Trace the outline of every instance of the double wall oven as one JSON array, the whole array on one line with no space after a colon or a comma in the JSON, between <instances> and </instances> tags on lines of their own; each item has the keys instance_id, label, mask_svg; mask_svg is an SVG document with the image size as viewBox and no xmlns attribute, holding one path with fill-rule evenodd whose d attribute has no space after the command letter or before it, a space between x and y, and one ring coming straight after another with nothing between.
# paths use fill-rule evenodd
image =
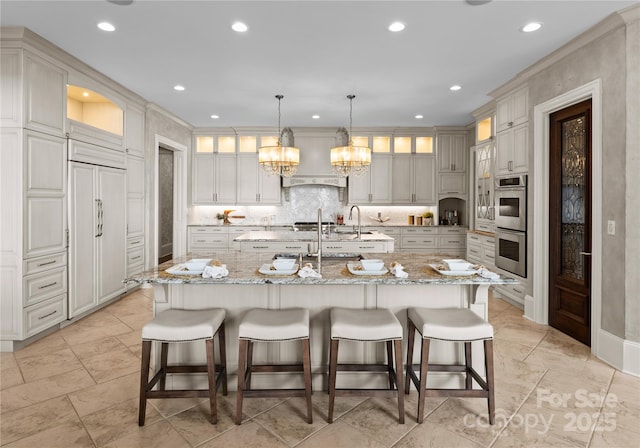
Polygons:
<instances>
[{"instance_id":1,"label":"double wall oven","mask_svg":"<svg viewBox=\"0 0 640 448\"><path fill-rule=\"evenodd\" d=\"M495 245L495 261L496 267L522 277L527 277L526 249L527 213L527 176L523 175L496 178L495 199L495 208L496 212L495 221L496 226Z\"/></svg>"}]
</instances>

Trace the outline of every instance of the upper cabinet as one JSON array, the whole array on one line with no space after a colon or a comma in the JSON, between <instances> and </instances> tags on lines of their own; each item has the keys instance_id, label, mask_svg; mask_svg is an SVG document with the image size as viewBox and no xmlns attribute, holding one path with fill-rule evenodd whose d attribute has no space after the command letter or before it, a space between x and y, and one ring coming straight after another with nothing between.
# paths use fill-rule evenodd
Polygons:
<instances>
[{"instance_id":1,"label":"upper cabinet","mask_svg":"<svg viewBox=\"0 0 640 448\"><path fill-rule=\"evenodd\" d=\"M217 204L232 205L236 203L236 136L213 136L203 135L195 137L195 151L192 161L192 203L198 205L212 205Z\"/></svg>"},{"instance_id":2,"label":"upper cabinet","mask_svg":"<svg viewBox=\"0 0 640 448\"><path fill-rule=\"evenodd\" d=\"M38 56L26 50L14 49L3 49L0 63L1 77L1 121L2 127L21 127L62 137L65 133L65 88L67 80L67 72L61 68Z\"/></svg>"},{"instance_id":3,"label":"upper cabinet","mask_svg":"<svg viewBox=\"0 0 640 448\"><path fill-rule=\"evenodd\" d=\"M497 127L495 176L523 173L528 172L528 154L529 138L528 115L528 88L522 88L497 101L497 113L496 117Z\"/></svg>"},{"instance_id":4,"label":"upper cabinet","mask_svg":"<svg viewBox=\"0 0 640 448\"><path fill-rule=\"evenodd\" d=\"M438 193L441 195L466 195L467 178L466 174L467 168L467 159L469 156L469 152L466 133L438 133L437 138L437 145L438 169L439 173L438 178Z\"/></svg>"},{"instance_id":5,"label":"upper cabinet","mask_svg":"<svg viewBox=\"0 0 640 448\"><path fill-rule=\"evenodd\" d=\"M410 204L431 205L436 203L435 186L436 171L435 168L435 156L412 154L410 155L394 155L393 160L392 190L394 204Z\"/></svg>"},{"instance_id":6,"label":"upper cabinet","mask_svg":"<svg viewBox=\"0 0 640 448\"><path fill-rule=\"evenodd\" d=\"M528 122L528 88L525 87L515 91L509 95L497 101L496 120L496 129L498 133L505 130L522 124Z\"/></svg>"},{"instance_id":7,"label":"upper cabinet","mask_svg":"<svg viewBox=\"0 0 640 448\"><path fill-rule=\"evenodd\" d=\"M349 190L349 203L356 204L372 205L377 204L388 204L392 202L391 188L392 168L392 156L389 154L379 154L373 153L372 158L371 165L365 173L358 175L350 175L348 180Z\"/></svg>"},{"instance_id":8,"label":"upper cabinet","mask_svg":"<svg viewBox=\"0 0 640 448\"><path fill-rule=\"evenodd\" d=\"M140 157L144 157L144 142L145 120L145 114L143 109L132 105L128 105L125 114L125 147L128 154Z\"/></svg>"},{"instance_id":9,"label":"upper cabinet","mask_svg":"<svg viewBox=\"0 0 640 448\"><path fill-rule=\"evenodd\" d=\"M281 202L280 198L281 184L279 175L272 175L264 171L259 165L257 153L242 153L237 155L237 203L245 205L279 205Z\"/></svg>"}]
</instances>

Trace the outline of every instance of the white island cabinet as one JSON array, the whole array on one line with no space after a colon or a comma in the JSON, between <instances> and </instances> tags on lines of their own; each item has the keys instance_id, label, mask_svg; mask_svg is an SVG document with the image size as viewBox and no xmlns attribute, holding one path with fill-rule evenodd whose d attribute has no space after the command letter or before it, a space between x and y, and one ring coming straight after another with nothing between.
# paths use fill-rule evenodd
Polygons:
<instances>
[{"instance_id":1,"label":"white island cabinet","mask_svg":"<svg viewBox=\"0 0 640 448\"><path fill-rule=\"evenodd\" d=\"M291 253L316 253L318 248L318 237L317 232L305 231L295 232L291 231L287 232L255 231L238 236L234 239L239 250L245 252L263 252L275 254L280 252ZM384 234L372 231L364 234L359 238L354 234L333 233L329 236L324 234L321 239L322 253L326 254L335 253L354 253L393 252L395 239Z\"/></svg>"},{"instance_id":2,"label":"white island cabinet","mask_svg":"<svg viewBox=\"0 0 640 448\"><path fill-rule=\"evenodd\" d=\"M296 275L265 275L258 272L260 265L272 262L272 254L260 253L221 252L208 254L207 258L224 263L229 271L228 276L220 279L205 279L197 275L170 275L165 270L188 259L176 259L133 277L130 281L152 283L154 290L154 314L173 308L186 309L199 309L217 307L225 309L227 367L229 374L229 388L233 389L237 383L235 377L238 361L238 324L243 314L251 308L284 309L289 308L307 308L310 312L311 360L314 387L320 391L326 384L329 337L329 310L333 307L364 309L386 308L391 310L403 324L406 333L406 316L408 307L468 307L486 320L488 316L488 288L499 283L516 283L510 279L489 280L474 276L462 278L444 276L429 267L430 264L441 263L441 259L421 254L371 254L370 258L380 258L388 268L393 260L402 263L409 278L398 278L390 274L369 276L351 274L345 267L345 261L322 260L322 278L303 278ZM254 358L261 362L280 363L299 362L299 353L293 341L275 345L257 344ZM373 361L383 363L386 355L384 349L375 345L344 345L344 356L354 362ZM444 341L433 341L429 359L436 363L450 363L464 359L462 347ZM169 363L180 362L189 364L203 362L205 355L200 343L186 343L169 353ZM253 379L257 387L274 387L276 377L279 387L295 385L300 376L279 374L260 374ZM458 387L464 383L464 375L435 372L433 376L434 387ZM365 380L371 381L373 387L385 387L386 376L374 379L354 372L341 380L354 386ZM184 378L167 376L167 388L182 388ZM473 359L482 361L482 341L473 343ZM419 361L419 349L414 351L414 363ZM482 376L484 369L481 361L477 367ZM197 379L206 382L206 375Z\"/></svg>"}]
</instances>

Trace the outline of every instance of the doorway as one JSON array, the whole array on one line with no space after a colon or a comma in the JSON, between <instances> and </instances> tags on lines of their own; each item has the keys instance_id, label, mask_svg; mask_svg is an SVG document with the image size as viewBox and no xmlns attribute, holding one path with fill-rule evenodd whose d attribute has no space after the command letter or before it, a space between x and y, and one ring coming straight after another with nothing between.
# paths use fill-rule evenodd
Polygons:
<instances>
[{"instance_id":1,"label":"doorway","mask_svg":"<svg viewBox=\"0 0 640 448\"><path fill-rule=\"evenodd\" d=\"M173 151L163 148L159 148L158 159L158 230L158 265L173 258L173 225L174 217L173 212L174 208L173 201L174 179L174 166Z\"/></svg>"},{"instance_id":2,"label":"doorway","mask_svg":"<svg viewBox=\"0 0 640 448\"><path fill-rule=\"evenodd\" d=\"M589 99L557 111L549 115L549 316L549 325L590 346L591 342L591 318L592 196L592 128L592 105Z\"/></svg>"}]
</instances>

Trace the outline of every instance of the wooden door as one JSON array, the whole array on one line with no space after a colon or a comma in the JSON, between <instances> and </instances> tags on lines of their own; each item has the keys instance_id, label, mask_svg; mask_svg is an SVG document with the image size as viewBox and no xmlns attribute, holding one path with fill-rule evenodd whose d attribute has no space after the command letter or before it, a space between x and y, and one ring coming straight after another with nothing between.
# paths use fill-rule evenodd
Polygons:
<instances>
[{"instance_id":1,"label":"wooden door","mask_svg":"<svg viewBox=\"0 0 640 448\"><path fill-rule=\"evenodd\" d=\"M550 236L549 259L549 325L590 346L591 294L591 189L591 99L554 113L550 117L550 189L549 193L550 213L549 224Z\"/></svg>"}]
</instances>

